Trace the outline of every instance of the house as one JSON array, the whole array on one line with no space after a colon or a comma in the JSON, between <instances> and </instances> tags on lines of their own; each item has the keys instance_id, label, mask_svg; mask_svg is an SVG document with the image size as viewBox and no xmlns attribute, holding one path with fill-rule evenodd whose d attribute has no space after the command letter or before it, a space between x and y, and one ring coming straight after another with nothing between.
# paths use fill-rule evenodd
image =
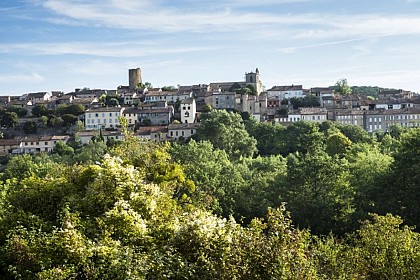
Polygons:
<instances>
[{"instance_id":1,"label":"house","mask_svg":"<svg viewBox=\"0 0 420 280\"><path fill-rule=\"evenodd\" d=\"M196 119L196 111L197 111L195 99L193 98L189 98L191 99L186 99L182 100L180 105L181 117L181 122L184 123L194 123Z\"/></svg>"},{"instance_id":2,"label":"house","mask_svg":"<svg viewBox=\"0 0 420 280\"><path fill-rule=\"evenodd\" d=\"M172 140L177 140L181 138L186 139L190 137L196 133L197 128L199 125L199 123L182 123L180 124L170 124L168 127L168 138Z\"/></svg>"},{"instance_id":3,"label":"house","mask_svg":"<svg viewBox=\"0 0 420 280\"><path fill-rule=\"evenodd\" d=\"M184 100L185 99L192 98L192 92L179 92L178 90L174 90L172 91L148 91L148 92L145 96L145 102L152 102L165 101L168 103L174 103L179 100L180 101Z\"/></svg>"},{"instance_id":4,"label":"house","mask_svg":"<svg viewBox=\"0 0 420 280\"><path fill-rule=\"evenodd\" d=\"M383 100L397 99L410 98L414 95L413 94L411 91L406 91L401 89L397 90L389 89L391 90L382 90L382 91L378 93L378 99Z\"/></svg>"},{"instance_id":5,"label":"house","mask_svg":"<svg viewBox=\"0 0 420 280\"><path fill-rule=\"evenodd\" d=\"M280 101L284 99L297 98L302 98L306 95L304 95L304 90L302 85L287 85L283 86L275 86L268 90L267 89L268 98L272 98L274 97L279 99Z\"/></svg>"},{"instance_id":6,"label":"house","mask_svg":"<svg viewBox=\"0 0 420 280\"><path fill-rule=\"evenodd\" d=\"M266 94L262 94L258 96L252 95L242 94L244 95L238 94L237 93L235 99L236 107L235 105L236 109L237 110L241 112L247 112L255 118L256 120L261 121L265 120L267 115L267 96Z\"/></svg>"},{"instance_id":7,"label":"house","mask_svg":"<svg viewBox=\"0 0 420 280\"><path fill-rule=\"evenodd\" d=\"M327 120L327 111L325 108L307 107L309 108L304 107L306 108L300 108L288 114L288 122L306 121L317 122L323 122Z\"/></svg>"},{"instance_id":8,"label":"house","mask_svg":"<svg viewBox=\"0 0 420 280\"><path fill-rule=\"evenodd\" d=\"M84 115L85 117L85 130L93 130L111 128L115 128L120 126L119 119L123 112L125 108L117 107L102 107L98 108L91 108L87 110Z\"/></svg>"},{"instance_id":9,"label":"house","mask_svg":"<svg viewBox=\"0 0 420 280\"><path fill-rule=\"evenodd\" d=\"M83 89L81 90L76 88L74 93L72 93L76 98L85 99L91 99L98 98L98 99L103 95L107 95L108 93L108 91L104 89Z\"/></svg>"},{"instance_id":10,"label":"house","mask_svg":"<svg viewBox=\"0 0 420 280\"><path fill-rule=\"evenodd\" d=\"M205 84L199 84L197 85L183 86L179 86L178 89L179 92L192 92L194 96L195 95L202 93L204 93L210 90L210 89L209 85Z\"/></svg>"},{"instance_id":11,"label":"house","mask_svg":"<svg viewBox=\"0 0 420 280\"><path fill-rule=\"evenodd\" d=\"M336 110L338 111L334 111L333 119L332 120L344 125L353 125L360 126L364 128L364 124L365 112L361 110Z\"/></svg>"},{"instance_id":12,"label":"house","mask_svg":"<svg viewBox=\"0 0 420 280\"><path fill-rule=\"evenodd\" d=\"M171 105L166 107L150 108L143 109L134 107L130 108L126 108L123 113L123 117L127 119L128 125L134 125L140 123L150 122L151 125L168 125L171 121L173 117L174 113L174 109Z\"/></svg>"},{"instance_id":13,"label":"house","mask_svg":"<svg viewBox=\"0 0 420 280\"><path fill-rule=\"evenodd\" d=\"M30 101L31 102L35 105L35 104L48 101L52 96L51 93L47 92L38 92L34 93L28 93L26 96L26 101Z\"/></svg>"},{"instance_id":14,"label":"house","mask_svg":"<svg viewBox=\"0 0 420 280\"><path fill-rule=\"evenodd\" d=\"M397 110L388 109L365 111L365 129L369 132L381 131L384 132L388 131L390 126L395 125L399 125L405 127L420 127L420 108L406 108L402 109L395 109Z\"/></svg>"},{"instance_id":15,"label":"house","mask_svg":"<svg viewBox=\"0 0 420 280\"><path fill-rule=\"evenodd\" d=\"M46 152L51 152L57 142L61 141L65 143L67 143L70 137L66 135L64 136L58 136L52 135L54 136L34 136L22 138L20 141L21 141L20 147L17 149L16 153L21 153L19 154L27 153L32 154Z\"/></svg>"},{"instance_id":16,"label":"house","mask_svg":"<svg viewBox=\"0 0 420 280\"><path fill-rule=\"evenodd\" d=\"M93 137L97 137L101 135L102 135L103 138L105 143L109 140L108 139L112 138L117 141L120 141L125 139L124 133L121 131L114 131L100 130L102 131L94 130L90 130L88 131L81 131L77 133L77 135L83 145L87 144L91 141Z\"/></svg>"},{"instance_id":17,"label":"house","mask_svg":"<svg viewBox=\"0 0 420 280\"><path fill-rule=\"evenodd\" d=\"M231 110L235 109L235 100L236 94L233 92L223 92L215 91L205 96L205 103L211 105L212 107L213 108L218 109L222 109Z\"/></svg>"},{"instance_id":18,"label":"house","mask_svg":"<svg viewBox=\"0 0 420 280\"><path fill-rule=\"evenodd\" d=\"M255 72L253 72L245 73L245 81L229 82L218 82L210 83L209 86L208 91L217 92L226 92L231 91L232 86L236 84L237 84L242 88L247 87L245 86L251 85L256 90L257 94L259 94L263 92L264 87L261 80L260 79L260 74L258 68L256 68Z\"/></svg>"},{"instance_id":19,"label":"house","mask_svg":"<svg viewBox=\"0 0 420 280\"><path fill-rule=\"evenodd\" d=\"M156 142L165 141L169 140L168 135L168 127L166 126L149 126L147 127L140 127L138 131L135 134L136 137L143 139L154 141Z\"/></svg>"},{"instance_id":20,"label":"house","mask_svg":"<svg viewBox=\"0 0 420 280\"><path fill-rule=\"evenodd\" d=\"M22 142L21 143L20 139L0 139L0 155L3 156L8 155L13 153L13 151L20 150Z\"/></svg>"}]
</instances>

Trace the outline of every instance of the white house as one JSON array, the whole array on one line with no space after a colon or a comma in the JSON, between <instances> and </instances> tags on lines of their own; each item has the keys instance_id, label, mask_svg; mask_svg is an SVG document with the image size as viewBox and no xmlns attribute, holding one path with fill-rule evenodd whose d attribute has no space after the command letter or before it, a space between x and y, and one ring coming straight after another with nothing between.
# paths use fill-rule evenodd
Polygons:
<instances>
[{"instance_id":1,"label":"white house","mask_svg":"<svg viewBox=\"0 0 420 280\"><path fill-rule=\"evenodd\" d=\"M179 124L170 124L168 127L168 138L173 140L177 140L181 137L185 139L189 138L190 137L196 133L197 128L199 125L199 123L183 123Z\"/></svg>"},{"instance_id":2,"label":"white house","mask_svg":"<svg viewBox=\"0 0 420 280\"><path fill-rule=\"evenodd\" d=\"M188 99L186 99L181 101L180 109L181 113L181 122L184 123L194 123L196 118L196 103L194 99L192 98Z\"/></svg>"},{"instance_id":3,"label":"white house","mask_svg":"<svg viewBox=\"0 0 420 280\"><path fill-rule=\"evenodd\" d=\"M32 154L44 152L51 152L57 142L61 141L65 143L69 140L70 136L36 136L32 137L26 137L22 139L21 140L19 151L16 152L19 153L27 153Z\"/></svg>"},{"instance_id":4,"label":"white house","mask_svg":"<svg viewBox=\"0 0 420 280\"><path fill-rule=\"evenodd\" d=\"M327 120L327 110L324 108L312 108L307 107L309 108L301 108L296 111L293 112L288 114L288 122L308 121L317 122L323 122Z\"/></svg>"},{"instance_id":5,"label":"white house","mask_svg":"<svg viewBox=\"0 0 420 280\"><path fill-rule=\"evenodd\" d=\"M280 101L284 99L289 99L294 97L298 98L302 98L306 95L304 95L304 91L302 85L293 85L289 86L275 86L268 90L267 89L268 98L272 98L275 97L279 99Z\"/></svg>"},{"instance_id":6,"label":"white house","mask_svg":"<svg viewBox=\"0 0 420 280\"><path fill-rule=\"evenodd\" d=\"M119 117L122 115L124 108L118 107L101 107L97 108L93 108L86 110L85 115L85 130L93 130L111 128L115 128L120 125L119 121Z\"/></svg>"}]
</instances>

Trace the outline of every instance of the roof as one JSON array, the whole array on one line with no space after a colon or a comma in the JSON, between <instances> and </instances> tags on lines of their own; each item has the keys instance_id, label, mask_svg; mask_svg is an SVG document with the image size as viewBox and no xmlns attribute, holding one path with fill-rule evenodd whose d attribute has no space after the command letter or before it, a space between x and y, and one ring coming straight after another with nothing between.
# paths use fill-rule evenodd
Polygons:
<instances>
[{"instance_id":1,"label":"roof","mask_svg":"<svg viewBox=\"0 0 420 280\"><path fill-rule=\"evenodd\" d=\"M134 134L139 135L149 135L152 133L157 133L159 132L164 133L168 131L168 128L165 126L143 126L145 127L140 127L138 131Z\"/></svg>"},{"instance_id":2,"label":"roof","mask_svg":"<svg viewBox=\"0 0 420 280\"><path fill-rule=\"evenodd\" d=\"M0 139L0 146L15 146L20 144L21 142L21 140L19 139Z\"/></svg>"},{"instance_id":3,"label":"roof","mask_svg":"<svg viewBox=\"0 0 420 280\"><path fill-rule=\"evenodd\" d=\"M301 85L287 85L283 86L274 86L270 89L266 91L284 91L299 90L303 90L303 86Z\"/></svg>"},{"instance_id":4,"label":"roof","mask_svg":"<svg viewBox=\"0 0 420 280\"><path fill-rule=\"evenodd\" d=\"M91 108L86 110L86 112L120 112L125 108L119 107L99 107L97 108Z\"/></svg>"},{"instance_id":5,"label":"roof","mask_svg":"<svg viewBox=\"0 0 420 280\"><path fill-rule=\"evenodd\" d=\"M29 142L29 141L33 142L42 141L64 141L69 139L71 137L67 135L50 135L48 136L31 136L22 138L21 142L22 141L25 142Z\"/></svg>"},{"instance_id":6,"label":"roof","mask_svg":"<svg viewBox=\"0 0 420 280\"><path fill-rule=\"evenodd\" d=\"M192 104L196 101L192 98L187 98L189 99L185 99L181 101L181 104Z\"/></svg>"},{"instance_id":7,"label":"roof","mask_svg":"<svg viewBox=\"0 0 420 280\"><path fill-rule=\"evenodd\" d=\"M81 137L90 137L92 136L99 135L100 132L97 130L91 130L87 131L82 131L78 132L78 135ZM113 131L105 130L101 130L102 135L105 136L122 136L125 134L121 131L117 131L119 130Z\"/></svg>"},{"instance_id":8,"label":"roof","mask_svg":"<svg viewBox=\"0 0 420 280\"><path fill-rule=\"evenodd\" d=\"M325 108L309 107L303 107L305 108L300 108L298 109L298 113L303 114L327 114L327 110Z\"/></svg>"},{"instance_id":9,"label":"roof","mask_svg":"<svg viewBox=\"0 0 420 280\"><path fill-rule=\"evenodd\" d=\"M395 109L387 109L389 110L383 109L379 109L375 110L365 111L367 115L389 115L408 114L420 114L420 108L415 108L409 107L411 108Z\"/></svg>"},{"instance_id":10,"label":"roof","mask_svg":"<svg viewBox=\"0 0 420 280\"><path fill-rule=\"evenodd\" d=\"M124 112L123 114L141 114L160 113L168 113L172 111L172 106L168 107L158 108L148 108L144 109L136 108L127 108Z\"/></svg>"},{"instance_id":11,"label":"roof","mask_svg":"<svg viewBox=\"0 0 420 280\"><path fill-rule=\"evenodd\" d=\"M35 93L28 93L27 96L29 98L42 98L48 93L46 92L37 92Z\"/></svg>"},{"instance_id":12,"label":"roof","mask_svg":"<svg viewBox=\"0 0 420 280\"><path fill-rule=\"evenodd\" d=\"M169 130L174 130L191 129L196 129L199 125L199 123L181 123L179 124L169 124L168 129Z\"/></svg>"}]
</instances>

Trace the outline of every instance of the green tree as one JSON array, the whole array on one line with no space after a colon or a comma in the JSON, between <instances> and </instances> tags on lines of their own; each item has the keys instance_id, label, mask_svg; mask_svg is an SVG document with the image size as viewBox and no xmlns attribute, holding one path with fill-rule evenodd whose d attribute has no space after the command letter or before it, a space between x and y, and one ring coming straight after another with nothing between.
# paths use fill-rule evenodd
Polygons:
<instances>
[{"instance_id":1,"label":"green tree","mask_svg":"<svg viewBox=\"0 0 420 280\"><path fill-rule=\"evenodd\" d=\"M48 121L48 117L46 116L41 116L39 120L39 124L40 123L42 128L43 128L47 127Z\"/></svg>"},{"instance_id":2,"label":"green tree","mask_svg":"<svg viewBox=\"0 0 420 280\"><path fill-rule=\"evenodd\" d=\"M2 126L9 128L13 128L19 125L19 120L18 115L14 112L5 112L1 120Z\"/></svg>"},{"instance_id":3,"label":"green tree","mask_svg":"<svg viewBox=\"0 0 420 280\"><path fill-rule=\"evenodd\" d=\"M256 151L256 140L249 135L245 128L240 115L236 113L230 113L224 110L214 110L210 112L203 114L200 119L201 124L197 130L197 133L193 136L198 140L207 140L211 142L215 148L222 149L231 157L238 160L241 157L251 157Z\"/></svg>"},{"instance_id":4,"label":"green tree","mask_svg":"<svg viewBox=\"0 0 420 280\"><path fill-rule=\"evenodd\" d=\"M333 156L335 155L344 156L347 150L351 147L352 143L350 139L348 139L345 135L340 132L336 132L328 136L327 141L326 147L326 151L329 155Z\"/></svg>"},{"instance_id":5,"label":"green tree","mask_svg":"<svg viewBox=\"0 0 420 280\"><path fill-rule=\"evenodd\" d=\"M32 113L35 117L39 117L48 115L48 110L46 106L42 104L38 104L34 106L31 111Z\"/></svg>"},{"instance_id":6,"label":"green tree","mask_svg":"<svg viewBox=\"0 0 420 280\"><path fill-rule=\"evenodd\" d=\"M62 141L58 141L55 145L52 151L52 153L57 154L61 156L67 155L71 155L74 154L74 149Z\"/></svg>"},{"instance_id":7,"label":"green tree","mask_svg":"<svg viewBox=\"0 0 420 280\"><path fill-rule=\"evenodd\" d=\"M16 106L11 106L7 108L7 111L10 112L14 112L20 117L24 117L26 116L28 111L26 110L28 109Z\"/></svg>"},{"instance_id":8,"label":"green tree","mask_svg":"<svg viewBox=\"0 0 420 280\"><path fill-rule=\"evenodd\" d=\"M276 155L280 154L285 151L286 141L285 137L285 133L286 127L283 126L277 123L263 122L259 122L252 120L245 122L246 128L249 134L257 140L257 148L260 155Z\"/></svg>"},{"instance_id":9,"label":"green tree","mask_svg":"<svg viewBox=\"0 0 420 280\"><path fill-rule=\"evenodd\" d=\"M354 211L354 191L349 183L348 162L344 159L340 159L337 157L332 157L321 151L304 155L298 155L290 154L287 158L287 175L284 182L279 182L279 194L282 201L286 202L294 222L299 226L305 228L309 228L316 234L327 234L331 231L337 234L343 234Z\"/></svg>"},{"instance_id":10,"label":"green tree","mask_svg":"<svg viewBox=\"0 0 420 280\"><path fill-rule=\"evenodd\" d=\"M64 126L67 125L72 125L76 123L78 119L75 115L69 114L66 114L62 115L63 124Z\"/></svg>"},{"instance_id":11,"label":"green tree","mask_svg":"<svg viewBox=\"0 0 420 280\"><path fill-rule=\"evenodd\" d=\"M408 223L420 228L420 206L418 202L420 199L420 174L418 171L420 167L420 128L412 128L407 132L402 134L394 156L395 161L391 166L392 173L380 194L382 197L381 205L385 206L383 210L392 213L399 215Z\"/></svg>"},{"instance_id":12,"label":"green tree","mask_svg":"<svg viewBox=\"0 0 420 280\"><path fill-rule=\"evenodd\" d=\"M241 89L241 87L239 83L235 82L234 85L233 83L229 90L229 92L235 92L240 89Z\"/></svg>"},{"instance_id":13,"label":"green tree","mask_svg":"<svg viewBox=\"0 0 420 280\"><path fill-rule=\"evenodd\" d=\"M23 131L27 134L35 134L37 133L37 129L38 127L36 122L34 121L28 121L24 124L23 129Z\"/></svg>"},{"instance_id":14,"label":"green tree","mask_svg":"<svg viewBox=\"0 0 420 280\"><path fill-rule=\"evenodd\" d=\"M347 79L339 79L334 86L334 92L343 95L349 95L352 93L352 89L351 88L348 84Z\"/></svg>"}]
</instances>

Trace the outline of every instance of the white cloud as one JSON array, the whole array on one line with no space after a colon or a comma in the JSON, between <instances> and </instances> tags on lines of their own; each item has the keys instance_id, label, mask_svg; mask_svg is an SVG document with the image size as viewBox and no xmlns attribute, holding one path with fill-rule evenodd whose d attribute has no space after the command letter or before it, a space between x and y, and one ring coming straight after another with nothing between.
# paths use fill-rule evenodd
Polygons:
<instances>
[{"instance_id":1,"label":"white cloud","mask_svg":"<svg viewBox=\"0 0 420 280\"><path fill-rule=\"evenodd\" d=\"M130 42L108 43L86 42L69 42L67 43L38 43L16 44L0 44L0 53L20 53L32 55L63 55L68 54L87 55L109 57L142 57L154 55L172 54L179 53L185 53L209 50L218 48L217 46L201 47L174 47L170 45L163 44L160 47L159 43L146 43Z\"/></svg>"},{"instance_id":2,"label":"white cloud","mask_svg":"<svg viewBox=\"0 0 420 280\"><path fill-rule=\"evenodd\" d=\"M0 75L0 82L7 83L22 83L20 82L29 83L38 83L44 81L44 77L37 73L33 73L28 75L22 74L14 74Z\"/></svg>"}]
</instances>

